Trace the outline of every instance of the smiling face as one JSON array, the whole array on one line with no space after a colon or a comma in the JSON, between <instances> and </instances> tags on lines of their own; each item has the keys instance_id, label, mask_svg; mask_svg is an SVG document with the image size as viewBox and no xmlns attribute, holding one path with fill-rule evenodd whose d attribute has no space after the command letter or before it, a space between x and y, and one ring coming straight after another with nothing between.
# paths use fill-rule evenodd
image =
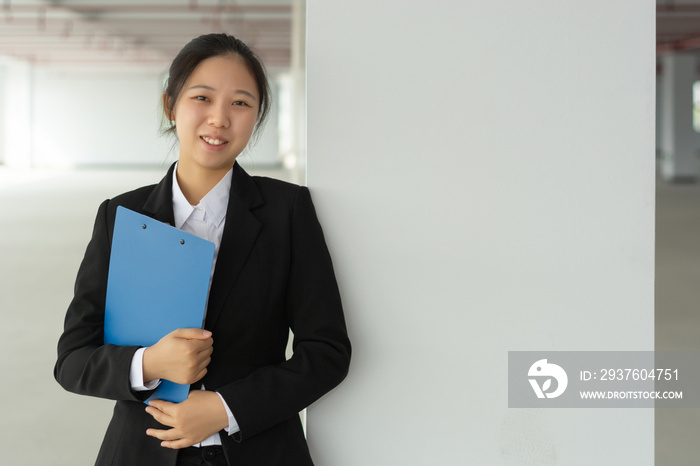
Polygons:
<instances>
[{"instance_id":1,"label":"smiling face","mask_svg":"<svg viewBox=\"0 0 700 466\"><path fill-rule=\"evenodd\" d=\"M175 127L180 146L178 173L180 169L207 175L224 175L233 165L236 158L246 146L254 130L259 107L260 98L255 81L242 59L235 56L216 56L204 60L197 66L186 81L169 117L175 121Z\"/></svg>"}]
</instances>

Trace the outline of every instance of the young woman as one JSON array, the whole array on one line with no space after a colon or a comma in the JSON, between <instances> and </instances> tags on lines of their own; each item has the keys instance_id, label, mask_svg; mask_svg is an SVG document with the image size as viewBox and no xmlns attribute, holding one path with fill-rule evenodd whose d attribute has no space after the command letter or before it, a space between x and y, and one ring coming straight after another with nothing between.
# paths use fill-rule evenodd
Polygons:
<instances>
[{"instance_id":1,"label":"young woman","mask_svg":"<svg viewBox=\"0 0 700 466\"><path fill-rule=\"evenodd\" d=\"M312 465L298 413L342 381L348 370L351 350L330 257L307 188L267 178L249 176L235 161L268 115L270 99L265 72L259 60L244 43L224 33L198 37L185 46L172 63L163 100L164 112L179 142L179 158L159 184L141 188L106 201L99 207L93 233L77 276L74 297L68 309L55 368L55 378L67 391L117 400L96 464L101 465L158 465L195 464L248 465ZM116 209L121 205L214 242L216 249L204 329L177 329L149 348L104 345L103 339L104 310L111 241ZM143 403L163 379L192 385L189 398L178 404L155 400L149 407ZM294 357L285 361L285 350L290 327L294 334Z\"/></svg>"}]
</instances>

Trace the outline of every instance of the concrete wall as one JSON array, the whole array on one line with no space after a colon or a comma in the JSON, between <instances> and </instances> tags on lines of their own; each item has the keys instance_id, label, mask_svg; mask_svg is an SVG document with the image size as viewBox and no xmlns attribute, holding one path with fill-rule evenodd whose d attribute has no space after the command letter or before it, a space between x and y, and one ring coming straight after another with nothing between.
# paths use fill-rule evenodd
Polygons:
<instances>
[{"instance_id":1,"label":"concrete wall","mask_svg":"<svg viewBox=\"0 0 700 466\"><path fill-rule=\"evenodd\" d=\"M160 97L162 90L162 73L158 71L69 69L63 70L39 68L35 71L34 116L34 144L33 163L38 166L87 165L156 165L165 163L172 141L158 135L161 110Z\"/></svg>"},{"instance_id":2,"label":"concrete wall","mask_svg":"<svg viewBox=\"0 0 700 466\"><path fill-rule=\"evenodd\" d=\"M176 159L178 151L171 137L160 136L161 98L164 71L155 69L86 68L82 67L57 68L10 62L0 74L0 87L4 79L7 96L0 103L4 118L0 118L0 134L5 134L2 154L9 166L59 167L80 166L160 166ZM241 160L251 165L264 166L279 163L277 136L277 111L273 108L267 125L257 144L246 152Z\"/></svg>"},{"instance_id":3,"label":"concrete wall","mask_svg":"<svg viewBox=\"0 0 700 466\"><path fill-rule=\"evenodd\" d=\"M3 162L10 166L21 168L26 168L30 166L33 141L32 134L32 108L33 70L29 64L5 58L2 63L4 79L4 90L0 104L0 111L3 115L0 120L3 126L1 143L2 147Z\"/></svg>"},{"instance_id":4,"label":"concrete wall","mask_svg":"<svg viewBox=\"0 0 700 466\"><path fill-rule=\"evenodd\" d=\"M6 118L4 109L0 107L0 164L4 163L5 152L6 150L4 141L5 141L6 126L5 122ZM7 89L6 82L7 66L0 61L0 102L4 102L7 98L6 95Z\"/></svg>"},{"instance_id":5,"label":"concrete wall","mask_svg":"<svg viewBox=\"0 0 700 466\"><path fill-rule=\"evenodd\" d=\"M661 108L660 117L661 147L662 158L661 163L661 173L666 180L696 180L700 170L700 162L698 158L698 136L693 127L693 86L697 79L697 57L691 53L674 53L661 56L663 78L661 85Z\"/></svg>"},{"instance_id":6,"label":"concrete wall","mask_svg":"<svg viewBox=\"0 0 700 466\"><path fill-rule=\"evenodd\" d=\"M311 1L307 10L308 180L335 262L355 352L349 379L309 409L308 436L318 465L603 464L653 465L653 412L646 410L519 410L507 408L507 350L648 350L653 348L654 186L654 3L650 0L572 2L443 0L439 3L359 0Z\"/></svg>"}]
</instances>

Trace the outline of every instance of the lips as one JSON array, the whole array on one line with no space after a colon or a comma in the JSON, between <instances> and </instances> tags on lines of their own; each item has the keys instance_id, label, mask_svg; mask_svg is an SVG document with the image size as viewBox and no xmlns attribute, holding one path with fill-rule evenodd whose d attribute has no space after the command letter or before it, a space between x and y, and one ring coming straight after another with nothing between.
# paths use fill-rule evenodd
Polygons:
<instances>
[{"instance_id":1,"label":"lips","mask_svg":"<svg viewBox=\"0 0 700 466\"><path fill-rule=\"evenodd\" d=\"M200 136L200 140L201 139L207 143L214 146L218 146L223 145L228 143L228 141L221 139L205 136Z\"/></svg>"}]
</instances>

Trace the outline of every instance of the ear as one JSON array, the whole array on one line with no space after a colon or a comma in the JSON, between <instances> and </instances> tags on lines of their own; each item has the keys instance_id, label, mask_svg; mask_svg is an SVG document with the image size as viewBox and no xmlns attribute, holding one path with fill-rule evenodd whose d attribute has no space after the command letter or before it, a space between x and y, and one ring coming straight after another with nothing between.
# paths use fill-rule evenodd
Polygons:
<instances>
[{"instance_id":1,"label":"ear","mask_svg":"<svg viewBox=\"0 0 700 466\"><path fill-rule=\"evenodd\" d=\"M168 121L173 121L175 118L170 100L167 96L165 92L163 92L162 96L163 110L165 117Z\"/></svg>"}]
</instances>

